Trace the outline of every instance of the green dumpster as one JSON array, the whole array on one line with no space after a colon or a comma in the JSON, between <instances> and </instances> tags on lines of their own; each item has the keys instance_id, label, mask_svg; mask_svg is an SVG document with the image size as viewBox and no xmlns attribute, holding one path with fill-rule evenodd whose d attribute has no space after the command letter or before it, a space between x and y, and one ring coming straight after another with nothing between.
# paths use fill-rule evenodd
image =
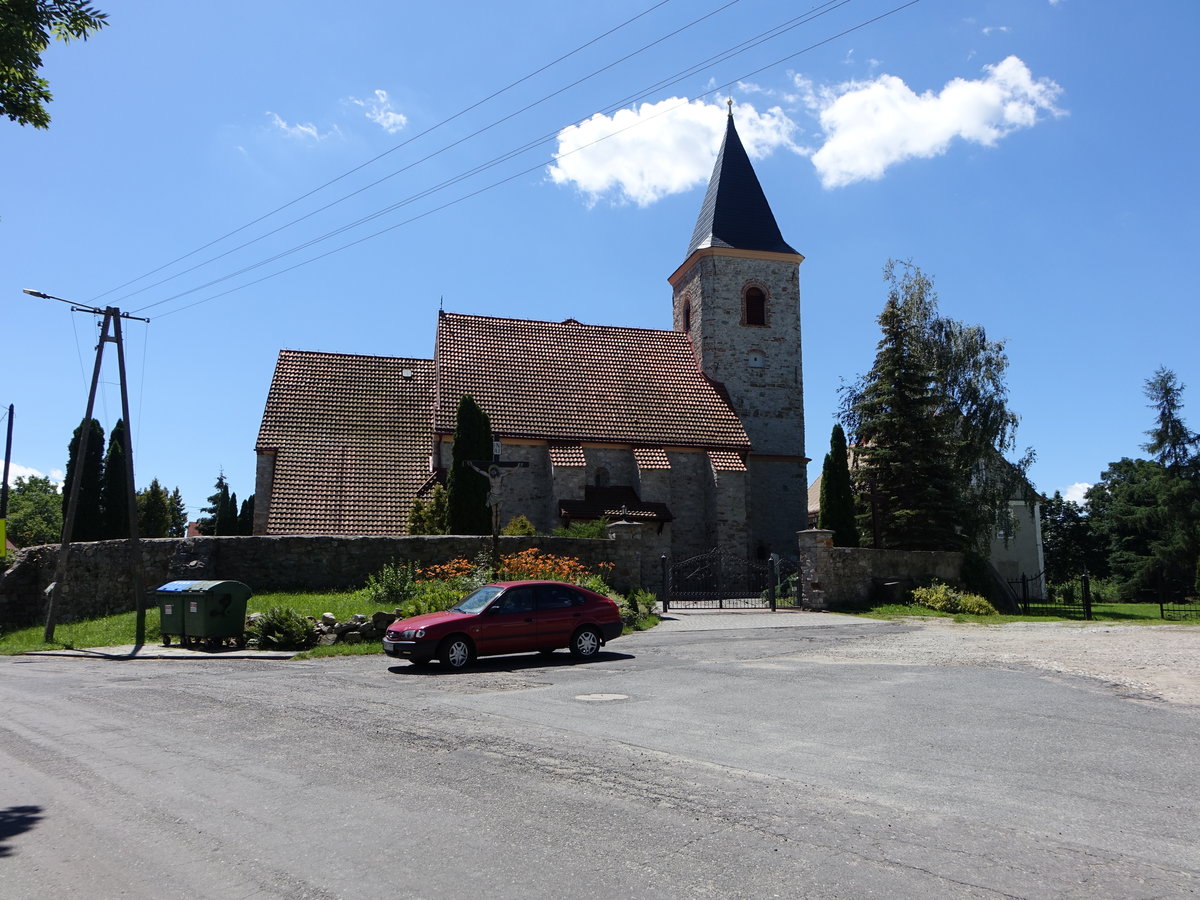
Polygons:
<instances>
[{"instance_id":1,"label":"green dumpster","mask_svg":"<svg viewBox=\"0 0 1200 900\"><path fill-rule=\"evenodd\" d=\"M178 636L184 646L204 645L208 650L231 644L240 648L245 645L245 626L246 606L252 591L245 584L234 581L196 580L171 582L160 587L156 592L159 603L161 629L164 645L169 645L171 636Z\"/></svg>"}]
</instances>

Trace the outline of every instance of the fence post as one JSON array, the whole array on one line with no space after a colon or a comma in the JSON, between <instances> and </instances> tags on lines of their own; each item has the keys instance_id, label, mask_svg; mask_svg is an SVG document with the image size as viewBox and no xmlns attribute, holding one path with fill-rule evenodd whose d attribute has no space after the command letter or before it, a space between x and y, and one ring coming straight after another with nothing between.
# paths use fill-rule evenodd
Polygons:
<instances>
[{"instance_id":1,"label":"fence post","mask_svg":"<svg viewBox=\"0 0 1200 900\"><path fill-rule=\"evenodd\" d=\"M768 593L770 610L773 612L777 610L778 561L780 560L778 554L772 553L769 558L768 573L769 582Z\"/></svg>"},{"instance_id":2,"label":"fence post","mask_svg":"<svg viewBox=\"0 0 1200 900\"><path fill-rule=\"evenodd\" d=\"M665 614L669 609L669 583L668 556L664 553L661 557L661 601L662 609Z\"/></svg>"},{"instance_id":3,"label":"fence post","mask_svg":"<svg viewBox=\"0 0 1200 900\"><path fill-rule=\"evenodd\" d=\"M1022 608L1025 615L1029 614L1028 576L1023 572L1021 577L1022 595Z\"/></svg>"},{"instance_id":4,"label":"fence post","mask_svg":"<svg viewBox=\"0 0 1200 900\"><path fill-rule=\"evenodd\" d=\"M1086 571L1081 575L1082 594L1082 598L1085 620L1092 620L1092 605L1090 589L1090 577Z\"/></svg>"}]
</instances>

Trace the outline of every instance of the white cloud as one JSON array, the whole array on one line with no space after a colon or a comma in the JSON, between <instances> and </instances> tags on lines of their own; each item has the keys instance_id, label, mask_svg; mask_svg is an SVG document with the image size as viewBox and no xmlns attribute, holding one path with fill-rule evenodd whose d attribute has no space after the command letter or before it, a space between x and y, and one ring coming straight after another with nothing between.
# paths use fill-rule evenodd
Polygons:
<instances>
[{"instance_id":1,"label":"white cloud","mask_svg":"<svg viewBox=\"0 0 1200 900\"><path fill-rule=\"evenodd\" d=\"M1093 485L1089 483L1079 482L1071 485L1062 493L1065 500L1071 501L1077 503L1084 503L1086 499L1086 493Z\"/></svg>"},{"instance_id":2,"label":"white cloud","mask_svg":"<svg viewBox=\"0 0 1200 900\"><path fill-rule=\"evenodd\" d=\"M15 483L17 478L22 477L26 478L33 477L47 477L42 471L13 462L11 462L9 468L10 489ZM51 471L49 477L56 487L61 487L63 476L62 470L55 469Z\"/></svg>"},{"instance_id":3,"label":"white cloud","mask_svg":"<svg viewBox=\"0 0 1200 900\"><path fill-rule=\"evenodd\" d=\"M353 97L349 98L349 102L365 109L365 115L371 121L381 126L387 133L392 134L400 131L406 127L408 117L394 110L389 96L385 90L375 89L373 98L365 100Z\"/></svg>"},{"instance_id":4,"label":"white cloud","mask_svg":"<svg viewBox=\"0 0 1200 900\"><path fill-rule=\"evenodd\" d=\"M928 158L944 153L955 137L989 147L1011 132L1034 125L1043 114L1058 116L1065 114L1054 105L1062 89L1050 79L1034 79L1028 67L1014 55L995 65L984 66L985 75L978 80L953 79L937 95L930 91L918 95L898 77L886 74L867 82L857 81L819 90L812 95L825 136L825 142L811 157L826 188L881 178L890 166L914 157Z\"/></svg>"},{"instance_id":5,"label":"white cloud","mask_svg":"<svg viewBox=\"0 0 1200 900\"><path fill-rule=\"evenodd\" d=\"M339 133L336 126L329 131L322 133L313 123L303 123L289 124L276 113L268 111L264 114L269 116L273 125L291 139L306 140L317 142L324 140Z\"/></svg>"},{"instance_id":6,"label":"white cloud","mask_svg":"<svg viewBox=\"0 0 1200 900\"><path fill-rule=\"evenodd\" d=\"M724 133L728 111L726 106L671 97L656 104L646 103L637 108L620 110L611 116L597 114L581 123L562 130L558 135L558 148L548 174L556 184L572 184L593 203L606 196L645 207L668 195L686 191L707 181ZM750 157L761 158L782 147L801 153L792 138L797 126L777 107L760 113L748 104L737 104L734 109L739 135Z\"/></svg>"},{"instance_id":7,"label":"white cloud","mask_svg":"<svg viewBox=\"0 0 1200 900\"><path fill-rule=\"evenodd\" d=\"M1009 26L986 26L982 28L982 33L986 36L990 36L993 32L1004 33L1008 33L1010 30Z\"/></svg>"}]
</instances>

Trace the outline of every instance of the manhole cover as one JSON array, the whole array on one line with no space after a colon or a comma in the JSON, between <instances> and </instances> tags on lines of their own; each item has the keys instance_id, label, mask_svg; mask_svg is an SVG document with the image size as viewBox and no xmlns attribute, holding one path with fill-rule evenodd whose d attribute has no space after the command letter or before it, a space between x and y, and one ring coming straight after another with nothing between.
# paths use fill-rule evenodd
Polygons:
<instances>
[{"instance_id":1,"label":"manhole cover","mask_svg":"<svg viewBox=\"0 0 1200 900\"><path fill-rule=\"evenodd\" d=\"M575 699L583 701L608 701L629 699L628 695L617 693L594 693L590 694L576 695Z\"/></svg>"}]
</instances>

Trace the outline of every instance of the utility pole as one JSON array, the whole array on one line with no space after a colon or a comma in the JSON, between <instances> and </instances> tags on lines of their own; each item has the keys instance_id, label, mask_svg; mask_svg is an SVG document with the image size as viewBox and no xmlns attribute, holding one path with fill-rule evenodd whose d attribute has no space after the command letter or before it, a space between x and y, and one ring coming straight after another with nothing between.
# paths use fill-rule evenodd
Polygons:
<instances>
[{"instance_id":1,"label":"utility pole","mask_svg":"<svg viewBox=\"0 0 1200 900\"><path fill-rule=\"evenodd\" d=\"M43 299L56 300L70 304L73 312L84 312L103 316L100 339L97 345L93 373L76 456L77 463L74 469L54 580L50 587L43 641L49 643L53 641L56 619L56 606L66 573L83 469L82 461L86 453L105 343L116 343L123 419L126 425L123 442L127 485L127 501L129 513L129 536L128 543L129 571L136 602L136 645L140 647L145 640L145 597L141 574L141 552L137 521L136 494L133 465L132 438L133 429L129 412L127 383L121 325L121 319L134 319L145 322L150 320L123 313L116 307L99 308L77 305L68 300L25 288L24 293Z\"/></svg>"},{"instance_id":2,"label":"utility pole","mask_svg":"<svg viewBox=\"0 0 1200 900\"><path fill-rule=\"evenodd\" d=\"M3 475L0 490L0 559L7 559L7 517L9 494L9 477L13 430L14 405L10 404L8 408L6 445L3 468Z\"/></svg>"}]
</instances>

